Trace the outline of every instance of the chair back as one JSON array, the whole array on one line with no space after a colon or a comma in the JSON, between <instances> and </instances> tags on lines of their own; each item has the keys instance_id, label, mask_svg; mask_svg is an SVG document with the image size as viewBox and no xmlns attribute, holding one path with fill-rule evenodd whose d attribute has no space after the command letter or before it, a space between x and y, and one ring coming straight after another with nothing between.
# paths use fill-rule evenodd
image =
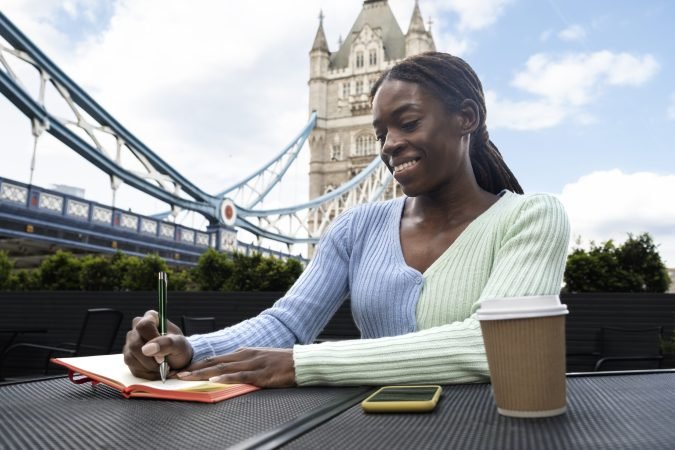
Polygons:
<instances>
[{"instance_id":1,"label":"chair back","mask_svg":"<svg viewBox=\"0 0 675 450\"><path fill-rule=\"evenodd\" d=\"M212 332L217 330L216 321L215 317L200 317L182 316L182 327L183 333L187 336L195 334L203 334Z\"/></svg>"},{"instance_id":2,"label":"chair back","mask_svg":"<svg viewBox=\"0 0 675 450\"><path fill-rule=\"evenodd\" d=\"M596 370L631 370L656 369L660 367L662 356L660 345L662 334L662 327L632 328L602 327L600 331L600 357L596 365Z\"/></svg>"},{"instance_id":3,"label":"chair back","mask_svg":"<svg viewBox=\"0 0 675 450\"><path fill-rule=\"evenodd\" d=\"M601 356L633 356L660 355L660 344L662 332L662 327L638 328L627 328L603 327L601 330Z\"/></svg>"},{"instance_id":4,"label":"chair back","mask_svg":"<svg viewBox=\"0 0 675 450\"><path fill-rule=\"evenodd\" d=\"M85 356L103 354L110 354L123 318L123 313L117 310L108 308L95 308L87 310L78 339L76 343L75 356Z\"/></svg>"}]
</instances>

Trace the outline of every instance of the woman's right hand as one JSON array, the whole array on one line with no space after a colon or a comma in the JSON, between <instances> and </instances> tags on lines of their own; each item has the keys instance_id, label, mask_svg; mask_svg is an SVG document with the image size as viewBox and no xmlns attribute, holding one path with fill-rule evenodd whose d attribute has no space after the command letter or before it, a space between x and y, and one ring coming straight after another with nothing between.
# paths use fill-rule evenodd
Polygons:
<instances>
[{"instance_id":1,"label":"woman's right hand","mask_svg":"<svg viewBox=\"0 0 675 450\"><path fill-rule=\"evenodd\" d=\"M180 370L189 365L192 359L193 350L190 344L178 326L167 320L168 334L161 336L158 329L159 319L157 311L150 310L142 317L133 318L132 328L127 334L126 340L123 351L125 362L134 376L152 380L160 379L159 364L166 358L172 371Z\"/></svg>"}]
</instances>

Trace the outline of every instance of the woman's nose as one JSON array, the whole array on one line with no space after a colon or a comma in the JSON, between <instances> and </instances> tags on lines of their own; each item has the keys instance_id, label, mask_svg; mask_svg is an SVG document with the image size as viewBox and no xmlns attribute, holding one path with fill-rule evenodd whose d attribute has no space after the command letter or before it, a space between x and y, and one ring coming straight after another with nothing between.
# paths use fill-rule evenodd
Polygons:
<instances>
[{"instance_id":1,"label":"woman's nose","mask_svg":"<svg viewBox=\"0 0 675 450\"><path fill-rule=\"evenodd\" d=\"M391 131L387 133L381 149L382 154L388 156L393 155L396 151L402 147L403 141L401 138L400 134L394 131Z\"/></svg>"}]
</instances>

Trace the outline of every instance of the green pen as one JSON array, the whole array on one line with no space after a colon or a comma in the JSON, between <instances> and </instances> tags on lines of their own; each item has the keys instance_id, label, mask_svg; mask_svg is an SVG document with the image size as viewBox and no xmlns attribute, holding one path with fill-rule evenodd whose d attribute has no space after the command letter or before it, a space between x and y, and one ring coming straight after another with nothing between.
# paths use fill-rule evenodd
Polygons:
<instances>
[{"instance_id":1,"label":"green pen","mask_svg":"<svg viewBox=\"0 0 675 450\"><path fill-rule=\"evenodd\" d=\"M168 281L166 272L159 272L158 281L159 309L159 331L162 336L167 335L167 287ZM161 379L163 383L165 382L169 371L169 365L165 357L163 361L160 363L159 368Z\"/></svg>"}]
</instances>

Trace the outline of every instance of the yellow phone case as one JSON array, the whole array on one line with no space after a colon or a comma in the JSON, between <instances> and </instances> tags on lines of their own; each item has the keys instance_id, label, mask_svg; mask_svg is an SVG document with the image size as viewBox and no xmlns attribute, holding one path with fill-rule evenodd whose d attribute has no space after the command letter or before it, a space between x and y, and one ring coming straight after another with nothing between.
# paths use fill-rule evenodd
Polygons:
<instances>
[{"instance_id":1,"label":"yellow phone case","mask_svg":"<svg viewBox=\"0 0 675 450\"><path fill-rule=\"evenodd\" d=\"M364 400L361 405L365 412L381 413L410 412L427 412L433 410L437 403L442 392L441 386L435 385L418 385L416 386L386 386L379 389ZM399 389L413 390L417 388L423 388L427 389L432 388L437 389L430 400L411 400L389 401L370 401L376 396L386 390Z\"/></svg>"}]
</instances>

